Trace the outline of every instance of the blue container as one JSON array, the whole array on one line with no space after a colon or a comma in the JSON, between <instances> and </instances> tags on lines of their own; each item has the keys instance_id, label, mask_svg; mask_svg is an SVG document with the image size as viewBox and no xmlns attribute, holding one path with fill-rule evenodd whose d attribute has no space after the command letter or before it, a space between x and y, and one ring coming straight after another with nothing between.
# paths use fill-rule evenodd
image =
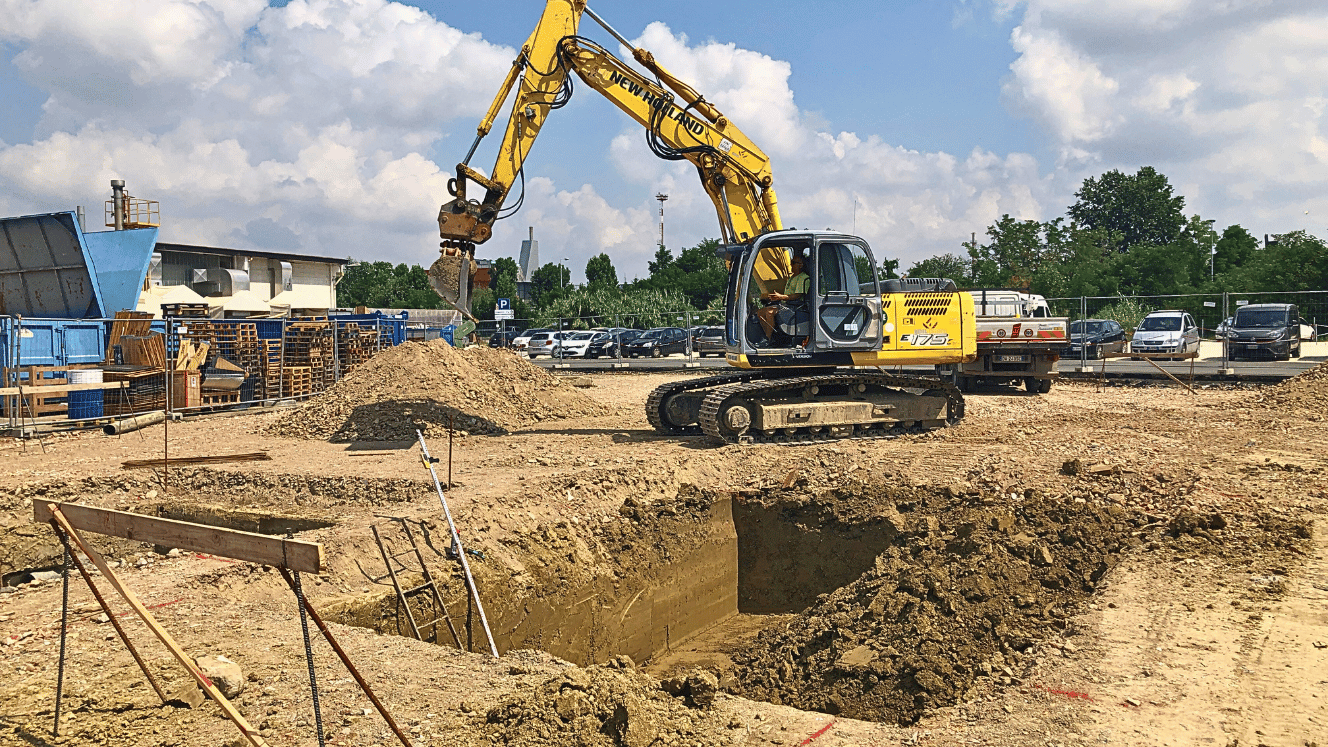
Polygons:
<instances>
[{"instance_id":1,"label":"blue container","mask_svg":"<svg viewBox=\"0 0 1328 747\"><path fill-rule=\"evenodd\" d=\"M86 391L77 391L69 392L67 397L68 419L100 418L104 416L104 392L100 390L90 390Z\"/></svg>"}]
</instances>

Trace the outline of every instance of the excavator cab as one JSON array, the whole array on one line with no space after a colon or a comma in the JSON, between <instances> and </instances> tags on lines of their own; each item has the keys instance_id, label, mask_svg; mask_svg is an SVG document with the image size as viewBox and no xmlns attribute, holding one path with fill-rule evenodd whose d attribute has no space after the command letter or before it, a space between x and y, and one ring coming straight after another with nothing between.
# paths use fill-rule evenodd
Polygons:
<instances>
[{"instance_id":1,"label":"excavator cab","mask_svg":"<svg viewBox=\"0 0 1328 747\"><path fill-rule=\"evenodd\" d=\"M731 362L741 366L852 365L851 352L880 350L883 332L882 299L873 254L861 238L836 233L781 231L764 234L750 245L721 249L730 266L727 336Z\"/></svg>"}]
</instances>

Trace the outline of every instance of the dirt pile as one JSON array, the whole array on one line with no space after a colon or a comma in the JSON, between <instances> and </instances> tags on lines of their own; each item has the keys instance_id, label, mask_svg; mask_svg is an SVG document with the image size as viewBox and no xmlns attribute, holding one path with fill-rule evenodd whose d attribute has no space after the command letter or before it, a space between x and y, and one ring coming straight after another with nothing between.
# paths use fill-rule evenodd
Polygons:
<instances>
[{"instance_id":1,"label":"dirt pile","mask_svg":"<svg viewBox=\"0 0 1328 747\"><path fill-rule=\"evenodd\" d=\"M275 420L268 432L281 436L329 440L335 442L413 440L417 427L427 434L444 432L450 423L470 434L497 435L541 421L608 414L608 409L537 367L507 351L475 347L459 350L440 340L407 343L379 353L328 390Z\"/></svg>"},{"instance_id":2,"label":"dirt pile","mask_svg":"<svg viewBox=\"0 0 1328 747\"><path fill-rule=\"evenodd\" d=\"M1255 395L1256 401L1265 407L1294 413L1299 412L1309 413L1318 418L1328 415L1328 362L1325 362L1277 385L1266 388Z\"/></svg>"},{"instance_id":3,"label":"dirt pile","mask_svg":"<svg viewBox=\"0 0 1328 747\"><path fill-rule=\"evenodd\" d=\"M571 669L530 691L511 694L494 707L465 736L467 745L486 739L491 744L552 747L646 747L657 744L730 744L744 731L726 728L727 720L707 709L707 695L713 696L714 677L698 671L684 681L677 697L669 694L658 681L636 671L629 658L620 657L608 666Z\"/></svg>"},{"instance_id":4,"label":"dirt pile","mask_svg":"<svg viewBox=\"0 0 1328 747\"><path fill-rule=\"evenodd\" d=\"M1008 667L1036 641L1064 625L1075 604L1090 594L1114 563L1131 530L1145 521L1121 508L1062 503L1033 496L995 499L961 495L952 490L858 487L849 494L811 500L827 502L827 512L850 515L855 505L885 507L884 532L893 533L892 544L860 578L819 599L793 622L763 632L748 649L734 656L733 690L748 697L865 720L913 724L925 709L952 704L981 675L1014 676Z\"/></svg>"}]
</instances>

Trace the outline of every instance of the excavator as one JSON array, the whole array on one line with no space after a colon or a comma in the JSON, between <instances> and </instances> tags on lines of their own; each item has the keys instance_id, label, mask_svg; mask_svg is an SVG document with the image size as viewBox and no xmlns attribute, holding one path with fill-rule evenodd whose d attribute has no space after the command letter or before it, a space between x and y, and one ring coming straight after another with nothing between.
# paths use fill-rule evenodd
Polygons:
<instances>
[{"instance_id":1,"label":"excavator","mask_svg":"<svg viewBox=\"0 0 1328 747\"><path fill-rule=\"evenodd\" d=\"M936 366L972 361L976 355L974 303L948 279L882 279L868 242L845 233L783 227L769 157L712 103L662 66L649 51L633 46L581 0L548 0L537 26L520 51L477 130L476 139L447 186L453 199L442 205L438 217L442 252L429 271L430 284L447 302L468 315L476 246L491 238L495 222L512 214L521 202L505 207L510 191L520 183L524 197L524 163L550 115L569 101L577 79L609 100L644 128L648 145L657 157L693 163L719 218L719 254L727 266L725 345L729 372L665 384L649 394L645 414L655 430L668 434L705 434L723 443L776 443L888 437L945 427L963 418L964 400L953 380L904 373L897 367L920 364ZM494 168L487 176L469 165L515 87L516 91ZM643 73L579 32L580 22L588 16L628 51Z\"/></svg>"}]
</instances>

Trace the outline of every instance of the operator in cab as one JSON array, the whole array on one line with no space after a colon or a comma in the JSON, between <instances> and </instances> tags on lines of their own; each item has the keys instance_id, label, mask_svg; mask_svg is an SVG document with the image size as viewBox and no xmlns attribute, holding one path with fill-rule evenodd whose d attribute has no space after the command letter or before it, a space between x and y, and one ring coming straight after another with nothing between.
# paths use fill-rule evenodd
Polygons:
<instances>
[{"instance_id":1,"label":"operator in cab","mask_svg":"<svg viewBox=\"0 0 1328 747\"><path fill-rule=\"evenodd\" d=\"M765 293L760 297L768 304L756 310L756 315L768 341L773 342L777 319L781 314L791 322L797 311L803 308L804 301L810 289L810 279L804 268L804 257L796 252L790 259L792 274L787 281L783 293L773 292Z\"/></svg>"}]
</instances>

